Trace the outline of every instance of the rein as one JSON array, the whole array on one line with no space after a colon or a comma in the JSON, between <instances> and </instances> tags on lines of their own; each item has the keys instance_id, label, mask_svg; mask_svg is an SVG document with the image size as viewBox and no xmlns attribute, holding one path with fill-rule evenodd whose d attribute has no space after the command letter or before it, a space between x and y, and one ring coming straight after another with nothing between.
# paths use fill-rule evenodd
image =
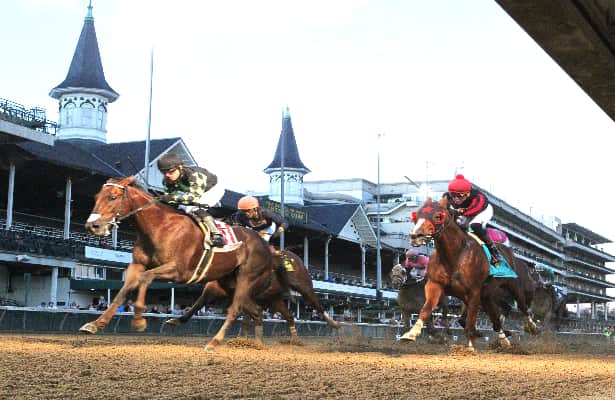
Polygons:
<instances>
[{"instance_id":1,"label":"rein","mask_svg":"<svg viewBox=\"0 0 615 400\"><path fill-rule=\"evenodd\" d=\"M130 211L126 214L121 216L118 212L111 224L115 226L119 226L120 222L136 214L146 208L154 204L156 201L154 198L147 203L135 209ZM114 183L106 183L102 186L111 186L119 188L123 190L122 209L124 205L125 200L130 200L128 197L128 192L127 187Z\"/></svg>"}]
</instances>

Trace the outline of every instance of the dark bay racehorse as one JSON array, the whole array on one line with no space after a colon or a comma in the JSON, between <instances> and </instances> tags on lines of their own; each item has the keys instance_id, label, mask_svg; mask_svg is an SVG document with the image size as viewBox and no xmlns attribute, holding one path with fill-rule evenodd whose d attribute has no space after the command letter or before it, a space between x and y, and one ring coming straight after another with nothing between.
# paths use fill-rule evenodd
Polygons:
<instances>
[{"instance_id":1,"label":"dark bay racehorse","mask_svg":"<svg viewBox=\"0 0 615 400\"><path fill-rule=\"evenodd\" d=\"M313 285L311 277L300 257L286 249L281 256L272 257L274 273L270 282L263 290L255 294L255 300L261 305L269 305L272 312L279 312L287 322L292 340L296 340L298 336L293 316L289 311L284 300L284 296L291 288L302 295L305 302L316 309L322 320L326 321L329 326L336 329L340 327L339 323L331 319L325 311L313 289ZM202 293L193 306L180 317L168 319L165 324L175 326L186 322L200 309L206 304L210 304L217 300L232 297L237 285L236 274L232 273L219 280L207 283ZM242 320L244 334L248 331L249 317Z\"/></svg>"},{"instance_id":2,"label":"dark bay racehorse","mask_svg":"<svg viewBox=\"0 0 615 400\"><path fill-rule=\"evenodd\" d=\"M534 297L534 301L532 305L532 310L536 319L541 321L544 329L548 331L551 330L559 330L562 320L567 316L566 300L566 296L558 294L554 285L541 282L541 283L537 288Z\"/></svg>"},{"instance_id":3,"label":"dark bay racehorse","mask_svg":"<svg viewBox=\"0 0 615 400\"><path fill-rule=\"evenodd\" d=\"M402 326L406 329L409 325L410 319L412 314L418 314L425 303L425 291L424 289L426 281L423 274L414 268L409 272L408 269L400 264L396 264L389 274L389 278L394 289L398 290L397 302L402 312ZM449 307L447 296L442 296L439 305L442 312L442 316L445 329L449 334L449 323L448 319ZM434 326L433 316L426 321L426 327L429 334L434 335L437 333Z\"/></svg>"},{"instance_id":4,"label":"dark bay racehorse","mask_svg":"<svg viewBox=\"0 0 615 400\"><path fill-rule=\"evenodd\" d=\"M410 243L416 247L433 239L436 249L429 259L425 289L426 301L414 326L401 337L405 340L415 340L420 334L425 321L429 318L443 295L451 295L460 299L466 305L467 313L464 330L468 341L468 347L473 350L476 337L476 322L479 306L482 305L498 334L501 345L510 345L502 327L496 302L492 297L496 287L511 279L505 278L489 279L490 267L489 262L481 246L456 224L448 208L447 199L443 198L439 203L429 199L417 213L415 226L410 236ZM535 325L531 319L522 291L510 286L519 308L526 316L535 330ZM509 249L499 245L500 251L512 267L516 262Z\"/></svg>"},{"instance_id":5,"label":"dark bay racehorse","mask_svg":"<svg viewBox=\"0 0 615 400\"><path fill-rule=\"evenodd\" d=\"M253 294L263 289L272 278L272 255L267 245L256 232L248 228L234 227L233 230L239 242L231 247L211 249L215 252L210 264L202 265L201 261L205 259L204 234L194 221L187 215L155 200L152 195L133 185L134 176L119 180L109 179L95 197L95 205L85 227L92 233L98 236L109 236L112 228L125 218L133 217L136 227L137 235L132 254L133 258L126 271L124 284L107 309L99 318L81 327L80 331L94 334L108 324L120 304L123 304L128 292L138 289L137 299L134 304L135 311L131 326L136 331L145 331L147 323L143 316L147 288L155 279L183 283L219 280L235 271L236 285L226 319L219 331L209 342L206 349L211 350L223 341L227 329L242 311L256 322L256 328L262 331L262 311L253 298Z\"/></svg>"}]
</instances>

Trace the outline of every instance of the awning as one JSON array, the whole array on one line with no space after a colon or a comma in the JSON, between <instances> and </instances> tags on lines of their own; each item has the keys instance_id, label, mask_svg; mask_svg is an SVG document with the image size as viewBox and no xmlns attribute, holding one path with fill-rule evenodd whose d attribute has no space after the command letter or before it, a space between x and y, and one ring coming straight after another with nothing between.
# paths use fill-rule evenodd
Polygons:
<instances>
[{"instance_id":1,"label":"awning","mask_svg":"<svg viewBox=\"0 0 615 400\"><path fill-rule=\"evenodd\" d=\"M118 290L123 286L123 281L117 280L106 280L84 279L70 279L70 290L105 290L109 289L114 290ZM205 285L192 285L180 284L169 282L155 282L150 283L149 289L168 289L172 288L181 289L185 289L189 288L193 290L197 290L201 291Z\"/></svg>"}]
</instances>

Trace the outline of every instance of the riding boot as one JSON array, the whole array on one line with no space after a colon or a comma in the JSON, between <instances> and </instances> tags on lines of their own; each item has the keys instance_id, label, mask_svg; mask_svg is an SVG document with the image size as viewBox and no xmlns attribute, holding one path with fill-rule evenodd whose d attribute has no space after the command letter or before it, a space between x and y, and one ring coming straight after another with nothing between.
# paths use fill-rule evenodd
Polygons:
<instances>
[{"instance_id":1,"label":"riding boot","mask_svg":"<svg viewBox=\"0 0 615 400\"><path fill-rule=\"evenodd\" d=\"M224 238L217 227L213 218L206 210L202 209L197 209L194 213L206 226L208 228L210 235L211 244L216 247L224 247L225 243Z\"/></svg>"},{"instance_id":2,"label":"riding boot","mask_svg":"<svg viewBox=\"0 0 615 400\"><path fill-rule=\"evenodd\" d=\"M498 266L500 262L499 260L500 254L495 243L491 242L490 243L486 243L487 246L491 255L491 262L494 266Z\"/></svg>"},{"instance_id":3,"label":"riding boot","mask_svg":"<svg viewBox=\"0 0 615 400\"><path fill-rule=\"evenodd\" d=\"M209 230L210 234L210 238L213 246L218 247L222 247L226 244L223 236L216 225L214 220L211 215L207 215L204 220L204 222L207 226Z\"/></svg>"}]
</instances>

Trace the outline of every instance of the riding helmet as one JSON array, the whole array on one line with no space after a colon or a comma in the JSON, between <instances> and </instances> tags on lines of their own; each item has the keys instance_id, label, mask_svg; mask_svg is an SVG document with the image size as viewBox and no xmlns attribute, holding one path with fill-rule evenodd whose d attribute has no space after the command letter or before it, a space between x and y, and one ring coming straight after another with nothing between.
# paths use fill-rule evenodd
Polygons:
<instances>
[{"instance_id":1,"label":"riding helmet","mask_svg":"<svg viewBox=\"0 0 615 400\"><path fill-rule=\"evenodd\" d=\"M157 163L159 171L166 171L183 165L183 160L179 156L175 154L167 153L158 159Z\"/></svg>"},{"instance_id":2,"label":"riding helmet","mask_svg":"<svg viewBox=\"0 0 615 400\"><path fill-rule=\"evenodd\" d=\"M472 183L463 176L464 175L459 174L449 183L448 190L450 192L466 192L470 191L472 187Z\"/></svg>"},{"instance_id":3,"label":"riding helmet","mask_svg":"<svg viewBox=\"0 0 615 400\"><path fill-rule=\"evenodd\" d=\"M237 204L237 208L240 210L248 210L252 209L260 207L259 206L259 202L257 198L252 196L244 196L239 200Z\"/></svg>"}]
</instances>

